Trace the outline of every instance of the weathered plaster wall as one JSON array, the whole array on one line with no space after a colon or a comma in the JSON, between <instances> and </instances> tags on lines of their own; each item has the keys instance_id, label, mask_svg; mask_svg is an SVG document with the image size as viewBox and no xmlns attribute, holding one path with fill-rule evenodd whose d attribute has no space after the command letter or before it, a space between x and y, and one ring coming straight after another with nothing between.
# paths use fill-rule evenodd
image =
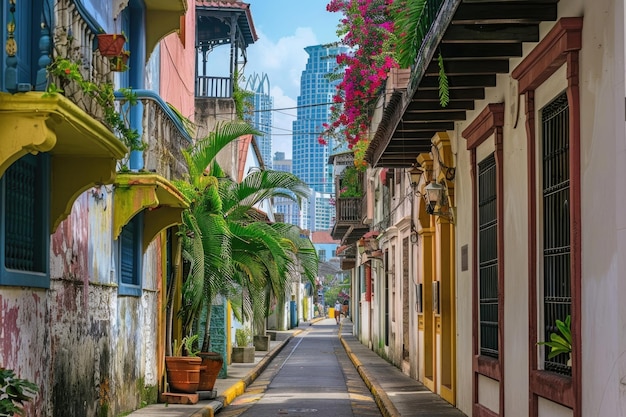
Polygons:
<instances>
[{"instance_id":1,"label":"weathered plaster wall","mask_svg":"<svg viewBox=\"0 0 626 417\"><path fill-rule=\"evenodd\" d=\"M162 269L160 240L156 238L144 256L143 293L141 297L118 297L117 290L112 235L112 195L110 187L99 187L87 191L77 199L70 215L51 237L51 278L49 290L27 290L19 288L3 288L0 298L0 332L1 338L0 363L16 371L19 376L35 382L41 389L35 401L27 409L27 416L64 416L113 415L138 408L144 395L144 387L157 386L157 321Z\"/></svg>"}]
</instances>

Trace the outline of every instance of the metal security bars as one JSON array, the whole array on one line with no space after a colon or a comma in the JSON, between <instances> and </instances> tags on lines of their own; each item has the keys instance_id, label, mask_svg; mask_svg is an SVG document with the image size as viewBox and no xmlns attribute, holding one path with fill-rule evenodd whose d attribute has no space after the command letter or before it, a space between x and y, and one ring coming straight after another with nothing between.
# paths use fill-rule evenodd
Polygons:
<instances>
[{"instance_id":1,"label":"metal security bars","mask_svg":"<svg viewBox=\"0 0 626 417\"><path fill-rule=\"evenodd\" d=\"M571 312L570 225L570 186L569 163L569 108L566 94L563 93L543 109L541 115L542 126L543 186L543 238L544 320L545 340L550 340L550 334L558 331L554 323L558 319L564 321ZM550 348L546 347L544 369L562 374L571 375L571 368L567 364L569 357L564 353L552 359L547 359Z\"/></svg>"},{"instance_id":2,"label":"metal security bars","mask_svg":"<svg viewBox=\"0 0 626 417\"><path fill-rule=\"evenodd\" d=\"M498 248L497 233L498 228L497 209L496 166L493 154L478 164L478 223L479 239L478 243L479 257L479 315L480 337L480 354L496 358L499 354L498 337Z\"/></svg>"}]
</instances>

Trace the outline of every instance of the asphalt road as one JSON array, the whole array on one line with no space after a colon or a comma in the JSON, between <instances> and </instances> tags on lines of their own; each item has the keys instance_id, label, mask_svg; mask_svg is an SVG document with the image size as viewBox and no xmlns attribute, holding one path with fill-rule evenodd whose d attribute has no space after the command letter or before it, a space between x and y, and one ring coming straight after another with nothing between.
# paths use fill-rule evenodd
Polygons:
<instances>
[{"instance_id":1,"label":"asphalt road","mask_svg":"<svg viewBox=\"0 0 626 417\"><path fill-rule=\"evenodd\" d=\"M354 416L365 417L382 416L372 396L347 355L338 337L338 327L333 320L325 320L314 325L291 340L244 393L217 413L221 417L286 417L350 417Z\"/></svg>"}]
</instances>

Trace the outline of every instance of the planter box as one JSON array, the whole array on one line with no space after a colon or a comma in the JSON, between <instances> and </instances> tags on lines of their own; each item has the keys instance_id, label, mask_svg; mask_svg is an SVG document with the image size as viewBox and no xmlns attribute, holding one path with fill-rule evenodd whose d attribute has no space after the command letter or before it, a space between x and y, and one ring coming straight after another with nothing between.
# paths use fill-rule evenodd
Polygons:
<instances>
[{"instance_id":1,"label":"planter box","mask_svg":"<svg viewBox=\"0 0 626 417\"><path fill-rule=\"evenodd\" d=\"M247 347L232 347L232 356L231 358L233 363L254 363L254 359L255 355L254 356L255 349L252 345Z\"/></svg>"},{"instance_id":2,"label":"planter box","mask_svg":"<svg viewBox=\"0 0 626 417\"><path fill-rule=\"evenodd\" d=\"M270 336L255 335L253 338L253 342L255 350L262 351L269 351L270 343Z\"/></svg>"}]
</instances>

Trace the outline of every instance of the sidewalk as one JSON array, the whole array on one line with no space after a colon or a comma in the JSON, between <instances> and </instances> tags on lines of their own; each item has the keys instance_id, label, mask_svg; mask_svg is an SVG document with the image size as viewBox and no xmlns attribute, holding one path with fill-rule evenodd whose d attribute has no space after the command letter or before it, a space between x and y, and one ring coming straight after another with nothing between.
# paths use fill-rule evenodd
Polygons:
<instances>
[{"instance_id":1,"label":"sidewalk","mask_svg":"<svg viewBox=\"0 0 626 417\"><path fill-rule=\"evenodd\" d=\"M130 413L127 417L144 417L148 416L155 417L213 417L219 410L245 391L246 387L250 385L289 341L306 327L311 326L310 322L300 323L300 328L277 332L276 341L270 341L270 351L255 351L255 363L233 363L228 366L228 377L223 379L218 378L214 388L219 396L213 400L202 400L193 405L163 404L153 404Z\"/></svg>"},{"instance_id":2,"label":"sidewalk","mask_svg":"<svg viewBox=\"0 0 626 417\"><path fill-rule=\"evenodd\" d=\"M466 417L466 415L434 393L430 391L422 384L416 380L411 378L361 343L352 333L354 324L348 319L343 319L340 330L340 339L348 355L373 395L384 417L419 416Z\"/></svg>"},{"instance_id":3,"label":"sidewalk","mask_svg":"<svg viewBox=\"0 0 626 417\"><path fill-rule=\"evenodd\" d=\"M467 417L463 413L429 390L419 382L411 378L359 342L352 333L353 325L349 319L343 319L338 330L341 342L351 360L372 394L384 417L418 416ZM271 341L270 352L255 352L255 364L232 364L228 366L228 378L217 380L215 387L218 393L218 399L201 401L194 405L176 405L154 404L131 413L129 417L147 416L158 417L212 417L223 407L229 404L253 382L288 342L312 323L306 321L298 328L283 332L278 332L277 339L285 340Z\"/></svg>"}]
</instances>

